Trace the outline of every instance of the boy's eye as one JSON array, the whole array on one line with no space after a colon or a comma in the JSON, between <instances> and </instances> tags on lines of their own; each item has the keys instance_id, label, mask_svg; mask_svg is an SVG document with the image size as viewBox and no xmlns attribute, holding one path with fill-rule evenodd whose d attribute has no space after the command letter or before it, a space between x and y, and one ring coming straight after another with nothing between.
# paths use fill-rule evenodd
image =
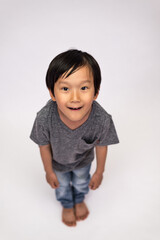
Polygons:
<instances>
[{"instance_id":1,"label":"boy's eye","mask_svg":"<svg viewBox=\"0 0 160 240\"><path fill-rule=\"evenodd\" d=\"M68 91L68 88L67 87L63 87L62 90L64 91Z\"/></svg>"},{"instance_id":2,"label":"boy's eye","mask_svg":"<svg viewBox=\"0 0 160 240\"><path fill-rule=\"evenodd\" d=\"M89 88L85 86L80 89L84 90L87 90Z\"/></svg>"}]
</instances>

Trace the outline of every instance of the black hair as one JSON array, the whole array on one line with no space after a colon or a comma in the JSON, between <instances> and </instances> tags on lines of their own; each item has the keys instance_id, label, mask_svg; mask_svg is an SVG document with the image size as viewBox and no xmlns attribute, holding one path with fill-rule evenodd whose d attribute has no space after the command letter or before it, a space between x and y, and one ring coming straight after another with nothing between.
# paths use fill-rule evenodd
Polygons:
<instances>
[{"instance_id":1,"label":"black hair","mask_svg":"<svg viewBox=\"0 0 160 240\"><path fill-rule=\"evenodd\" d=\"M49 65L46 76L46 84L48 89L50 89L54 97L54 85L56 82L61 76L69 71L69 73L64 77L66 78L74 72L79 68L87 65L91 69L93 76L94 81L95 95L98 93L100 87L101 81L101 73L100 68L97 62L91 55L86 52L83 52L79 50L73 49L69 50L61 53L54 58Z\"/></svg>"}]
</instances>

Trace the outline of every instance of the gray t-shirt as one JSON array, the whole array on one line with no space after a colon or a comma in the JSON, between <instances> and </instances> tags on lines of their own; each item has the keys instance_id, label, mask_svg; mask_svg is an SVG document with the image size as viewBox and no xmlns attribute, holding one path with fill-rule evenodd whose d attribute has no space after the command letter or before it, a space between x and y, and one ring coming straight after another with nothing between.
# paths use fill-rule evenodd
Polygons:
<instances>
[{"instance_id":1,"label":"gray t-shirt","mask_svg":"<svg viewBox=\"0 0 160 240\"><path fill-rule=\"evenodd\" d=\"M92 108L91 112L86 122L85 122L79 127L73 130L66 126L61 120L58 113L57 106L56 102L49 100L45 106L38 112L32 129L30 137L33 141L39 145L51 145L53 159L52 160L53 169L64 172L83 167L87 165L93 161L94 157L94 146L105 146L113 144L119 143L118 137L115 128L112 118L96 101L93 101Z\"/></svg>"}]
</instances>

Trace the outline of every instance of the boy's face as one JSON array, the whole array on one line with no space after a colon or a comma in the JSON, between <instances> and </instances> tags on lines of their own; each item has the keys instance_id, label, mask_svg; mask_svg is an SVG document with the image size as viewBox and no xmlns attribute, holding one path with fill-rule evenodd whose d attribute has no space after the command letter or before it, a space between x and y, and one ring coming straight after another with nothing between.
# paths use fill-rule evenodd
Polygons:
<instances>
[{"instance_id":1,"label":"boy's face","mask_svg":"<svg viewBox=\"0 0 160 240\"><path fill-rule=\"evenodd\" d=\"M93 76L91 71L88 66L83 66L77 70L68 77L66 78L60 77L56 83L55 82L54 91L54 97L51 92L50 90L50 94L53 101L56 101L58 108L59 115L62 121L67 125L71 127L73 126L77 127L81 125L87 120L90 113L91 112L92 102L97 98L98 94L95 96L94 94L95 92Z\"/></svg>"}]
</instances>

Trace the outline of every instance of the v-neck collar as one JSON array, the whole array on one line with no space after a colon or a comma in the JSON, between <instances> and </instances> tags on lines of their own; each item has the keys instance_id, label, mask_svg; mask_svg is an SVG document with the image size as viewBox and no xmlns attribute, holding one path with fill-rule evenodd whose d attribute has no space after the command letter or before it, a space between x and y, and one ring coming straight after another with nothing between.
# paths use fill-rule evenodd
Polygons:
<instances>
[{"instance_id":1,"label":"v-neck collar","mask_svg":"<svg viewBox=\"0 0 160 240\"><path fill-rule=\"evenodd\" d=\"M94 110L94 102L93 100L92 107L92 108L88 118L83 124L78 127L74 129L69 128L61 119L58 112L58 107L56 102L56 109L55 113L56 111L56 116L61 127L67 131L72 135L74 135L78 133L78 132L82 132L84 128L88 125L88 123L92 117Z\"/></svg>"}]
</instances>

